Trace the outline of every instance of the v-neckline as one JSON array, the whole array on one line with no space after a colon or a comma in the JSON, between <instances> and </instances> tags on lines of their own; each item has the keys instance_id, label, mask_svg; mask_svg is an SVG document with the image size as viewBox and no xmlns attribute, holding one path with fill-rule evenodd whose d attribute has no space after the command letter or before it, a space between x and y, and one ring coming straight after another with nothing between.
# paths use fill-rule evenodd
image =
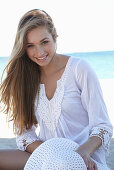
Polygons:
<instances>
[{"instance_id":1,"label":"v-neckline","mask_svg":"<svg viewBox=\"0 0 114 170\"><path fill-rule=\"evenodd\" d=\"M57 80L57 86L54 93L53 97L50 99L47 97L46 92L45 84L40 84L40 87L44 88L42 89L46 100L47 102L51 102L55 97L58 89L58 85L62 80L65 74L70 61L71 57L69 57L64 70L60 78L60 79Z\"/></svg>"}]
</instances>

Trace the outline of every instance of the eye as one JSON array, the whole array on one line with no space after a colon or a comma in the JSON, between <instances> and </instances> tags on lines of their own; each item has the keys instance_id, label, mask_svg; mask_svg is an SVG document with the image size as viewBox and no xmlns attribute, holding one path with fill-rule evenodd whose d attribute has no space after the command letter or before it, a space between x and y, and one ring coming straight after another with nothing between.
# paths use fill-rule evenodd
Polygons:
<instances>
[{"instance_id":1,"label":"eye","mask_svg":"<svg viewBox=\"0 0 114 170\"><path fill-rule=\"evenodd\" d=\"M33 46L34 45L31 44L27 45L27 48L32 48Z\"/></svg>"},{"instance_id":2,"label":"eye","mask_svg":"<svg viewBox=\"0 0 114 170\"><path fill-rule=\"evenodd\" d=\"M46 44L50 41L45 40L47 41L43 41L43 44Z\"/></svg>"}]
</instances>

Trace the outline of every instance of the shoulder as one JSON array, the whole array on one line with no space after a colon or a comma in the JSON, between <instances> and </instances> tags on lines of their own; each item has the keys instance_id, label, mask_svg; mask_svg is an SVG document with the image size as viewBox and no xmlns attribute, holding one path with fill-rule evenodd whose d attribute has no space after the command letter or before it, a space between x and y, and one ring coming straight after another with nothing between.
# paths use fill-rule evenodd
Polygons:
<instances>
[{"instance_id":1,"label":"shoulder","mask_svg":"<svg viewBox=\"0 0 114 170\"><path fill-rule=\"evenodd\" d=\"M89 79L96 79L97 81L98 77L95 71L86 59L85 59L74 57L71 56L70 59L70 67L71 73L73 73L77 79L78 80L82 79L82 80L86 78Z\"/></svg>"},{"instance_id":2,"label":"shoulder","mask_svg":"<svg viewBox=\"0 0 114 170\"><path fill-rule=\"evenodd\" d=\"M78 72L77 71L81 73L82 71L82 73L87 72L92 69L90 65L86 60L79 57L69 56L67 56L67 64L68 62L70 66L70 70L74 72Z\"/></svg>"},{"instance_id":3,"label":"shoulder","mask_svg":"<svg viewBox=\"0 0 114 170\"><path fill-rule=\"evenodd\" d=\"M87 59L83 59L79 57L70 56L66 55L59 55L60 60L59 58L59 60L61 64L61 68L62 66L64 68L69 62L70 67L70 71L71 70L76 73L78 72L78 74L80 74L93 73L94 72L95 73L92 67L89 63L89 62L85 60Z\"/></svg>"},{"instance_id":4,"label":"shoulder","mask_svg":"<svg viewBox=\"0 0 114 170\"><path fill-rule=\"evenodd\" d=\"M92 67L90 63L85 59L80 59L75 70L75 71L78 75L82 74L81 75L89 76L92 77L90 76L96 77L97 76L95 71Z\"/></svg>"},{"instance_id":5,"label":"shoulder","mask_svg":"<svg viewBox=\"0 0 114 170\"><path fill-rule=\"evenodd\" d=\"M96 73L95 72L90 63L85 59L83 59L79 57L70 56L69 60L70 60L71 69L72 69L76 72L85 74L88 73L94 73L92 72Z\"/></svg>"},{"instance_id":6,"label":"shoulder","mask_svg":"<svg viewBox=\"0 0 114 170\"><path fill-rule=\"evenodd\" d=\"M75 57L71 56L70 58L72 66L74 65L74 67L78 69L83 69L81 70L92 68L91 66L86 59L78 58L80 57Z\"/></svg>"}]
</instances>

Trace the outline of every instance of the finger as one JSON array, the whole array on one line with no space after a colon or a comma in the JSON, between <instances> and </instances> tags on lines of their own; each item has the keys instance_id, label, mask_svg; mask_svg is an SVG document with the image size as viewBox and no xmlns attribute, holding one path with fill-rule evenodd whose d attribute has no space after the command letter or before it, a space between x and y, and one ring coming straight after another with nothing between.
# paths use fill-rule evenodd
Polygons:
<instances>
[{"instance_id":1,"label":"finger","mask_svg":"<svg viewBox=\"0 0 114 170\"><path fill-rule=\"evenodd\" d=\"M97 164L95 162L94 166L94 170L98 170Z\"/></svg>"},{"instance_id":2,"label":"finger","mask_svg":"<svg viewBox=\"0 0 114 170\"><path fill-rule=\"evenodd\" d=\"M89 160L88 163L87 170L94 170L92 169L96 170L93 168L95 167L95 163L93 161Z\"/></svg>"},{"instance_id":3,"label":"finger","mask_svg":"<svg viewBox=\"0 0 114 170\"><path fill-rule=\"evenodd\" d=\"M86 159L84 161L87 168L88 168L89 161Z\"/></svg>"},{"instance_id":4,"label":"finger","mask_svg":"<svg viewBox=\"0 0 114 170\"><path fill-rule=\"evenodd\" d=\"M91 170L91 166L92 168L91 163L89 160L87 164L86 163L87 170Z\"/></svg>"},{"instance_id":5,"label":"finger","mask_svg":"<svg viewBox=\"0 0 114 170\"><path fill-rule=\"evenodd\" d=\"M90 163L87 168L87 170L93 170L93 167Z\"/></svg>"}]
</instances>

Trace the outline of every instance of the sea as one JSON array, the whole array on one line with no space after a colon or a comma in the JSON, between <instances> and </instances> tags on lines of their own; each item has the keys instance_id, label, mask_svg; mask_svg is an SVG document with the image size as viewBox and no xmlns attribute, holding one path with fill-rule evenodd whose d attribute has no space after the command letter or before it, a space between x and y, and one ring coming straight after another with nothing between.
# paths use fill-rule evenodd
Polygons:
<instances>
[{"instance_id":1,"label":"sea","mask_svg":"<svg viewBox=\"0 0 114 170\"><path fill-rule=\"evenodd\" d=\"M101 51L99 52L83 52L67 53L67 55L68 55L84 59L88 61L88 62L92 67L95 71L99 79L114 79L114 51ZM1 76L3 71L9 60L9 57L0 57L0 78Z\"/></svg>"}]
</instances>

